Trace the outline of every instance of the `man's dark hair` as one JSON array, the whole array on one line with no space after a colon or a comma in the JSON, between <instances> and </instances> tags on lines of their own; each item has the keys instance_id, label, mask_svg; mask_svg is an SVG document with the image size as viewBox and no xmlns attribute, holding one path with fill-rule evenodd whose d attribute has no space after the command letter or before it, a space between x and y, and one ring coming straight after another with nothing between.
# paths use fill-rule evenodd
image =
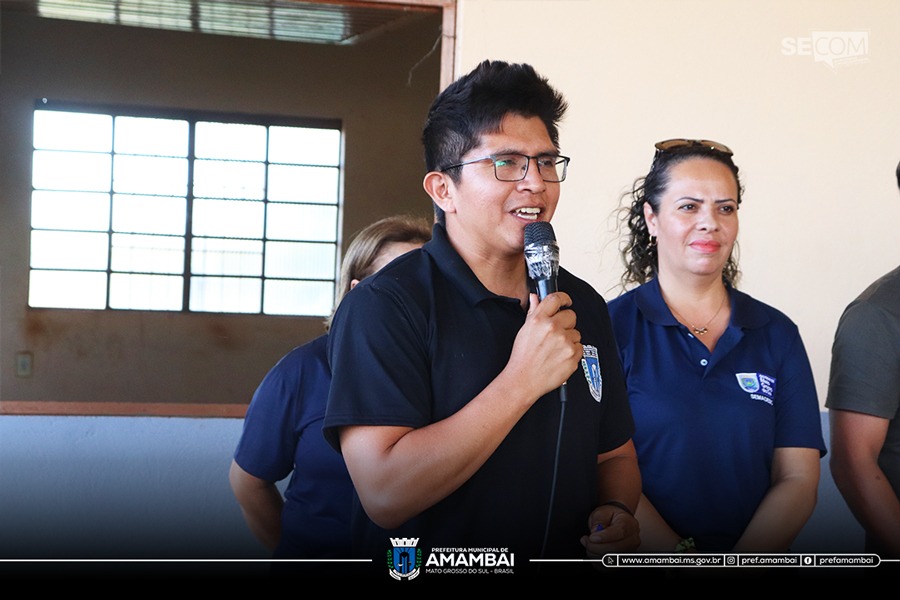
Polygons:
<instances>
[{"instance_id":1,"label":"man's dark hair","mask_svg":"<svg viewBox=\"0 0 900 600\"><path fill-rule=\"evenodd\" d=\"M498 133L503 118L510 113L528 117L540 117L555 148L559 149L558 124L567 109L567 104L562 95L558 92L528 64L512 64L502 61L485 60L469 73L459 78L442 91L431 105L422 133L426 171L438 171L460 162L463 156L479 144L484 133ZM447 170L451 178L458 182L461 175L461 167ZM444 223L444 212L435 203L434 208L437 222Z\"/></svg>"},{"instance_id":2,"label":"man's dark hair","mask_svg":"<svg viewBox=\"0 0 900 600\"><path fill-rule=\"evenodd\" d=\"M469 73L450 84L432 103L424 126L422 138L424 146L426 171L438 170L459 162L465 154L478 145L483 134L497 132L504 117L510 113L528 117L538 116L545 125L552 143L558 150L558 124L567 109L567 103L553 87L529 65L485 60ZM457 181L460 170L454 169L449 174Z\"/></svg>"}]
</instances>

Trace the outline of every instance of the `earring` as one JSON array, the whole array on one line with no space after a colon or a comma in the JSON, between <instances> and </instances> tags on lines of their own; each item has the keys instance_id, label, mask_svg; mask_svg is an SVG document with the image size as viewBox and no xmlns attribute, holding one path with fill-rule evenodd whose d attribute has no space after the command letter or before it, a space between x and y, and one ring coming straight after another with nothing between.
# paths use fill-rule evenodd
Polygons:
<instances>
[{"instance_id":1,"label":"earring","mask_svg":"<svg viewBox=\"0 0 900 600\"><path fill-rule=\"evenodd\" d=\"M649 236L648 248L652 248L656 246L657 240L656 236L652 235Z\"/></svg>"}]
</instances>

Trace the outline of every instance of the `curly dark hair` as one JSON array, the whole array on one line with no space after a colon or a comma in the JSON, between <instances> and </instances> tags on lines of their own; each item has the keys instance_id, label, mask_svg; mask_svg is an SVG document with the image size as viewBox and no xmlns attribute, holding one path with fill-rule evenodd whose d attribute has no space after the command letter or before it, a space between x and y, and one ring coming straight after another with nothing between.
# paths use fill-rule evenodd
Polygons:
<instances>
[{"instance_id":1,"label":"curly dark hair","mask_svg":"<svg viewBox=\"0 0 900 600\"><path fill-rule=\"evenodd\" d=\"M644 215L644 204L649 203L654 213L658 213L661 198L669 183L671 168L682 161L693 158L708 158L726 165L734 175L738 191L737 204L741 203L744 190L739 177L739 170L733 161L731 154L698 142L657 151L649 171L646 175L635 180L630 191L623 194L619 215L620 231L627 228L621 237L620 251L625 267L620 282L623 289L642 284L656 277L658 273L658 257L655 243L651 238ZM722 277L725 284L735 287L740 277L737 242L723 270Z\"/></svg>"}]
</instances>

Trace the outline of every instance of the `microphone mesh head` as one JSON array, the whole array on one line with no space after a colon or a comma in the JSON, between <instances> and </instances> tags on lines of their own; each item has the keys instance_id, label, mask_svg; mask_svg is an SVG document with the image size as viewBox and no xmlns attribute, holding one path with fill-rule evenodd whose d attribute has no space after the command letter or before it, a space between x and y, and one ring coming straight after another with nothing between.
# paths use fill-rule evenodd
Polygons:
<instances>
[{"instance_id":1,"label":"microphone mesh head","mask_svg":"<svg viewBox=\"0 0 900 600\"><path fill-rule=\"evenodd\" d=\"M553 283L549 287L545 286L544 293L538 292L542 299L546 292L555 291L555 281L559 263L559 252L552 226L546 222L533 222L526 225L524 231L524 254L529 277L533 282Z\"/></svg>"},{"instance_id":2,"label":"microphone mesh head","mask_svg":"<svg viewBox=\"0 0 900 600\"><path fill-rule=\"evenodd\" d=\"M526 224L524 231L524 244L527 246L531 244L548 244L556 241L552 225L548 222L539 221Z\"/></svg>"}]
</instances>

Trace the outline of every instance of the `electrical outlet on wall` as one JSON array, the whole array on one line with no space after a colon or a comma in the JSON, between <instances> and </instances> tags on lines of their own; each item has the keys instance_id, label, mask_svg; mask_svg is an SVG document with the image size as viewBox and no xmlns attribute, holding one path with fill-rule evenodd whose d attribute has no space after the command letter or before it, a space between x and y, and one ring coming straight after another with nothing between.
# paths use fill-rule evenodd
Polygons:
<instances>
[{"instance_id":1,"label":"electrical outlet on wall","mask_svg":"<svg viewBox=\"0 0 900 600\"><path fill-rule=\"evenodd\" d=\"M26 351L16 353L16 375L20 377L31 377L33 369L33 353Z\"/></svg>"}]
</instances>

